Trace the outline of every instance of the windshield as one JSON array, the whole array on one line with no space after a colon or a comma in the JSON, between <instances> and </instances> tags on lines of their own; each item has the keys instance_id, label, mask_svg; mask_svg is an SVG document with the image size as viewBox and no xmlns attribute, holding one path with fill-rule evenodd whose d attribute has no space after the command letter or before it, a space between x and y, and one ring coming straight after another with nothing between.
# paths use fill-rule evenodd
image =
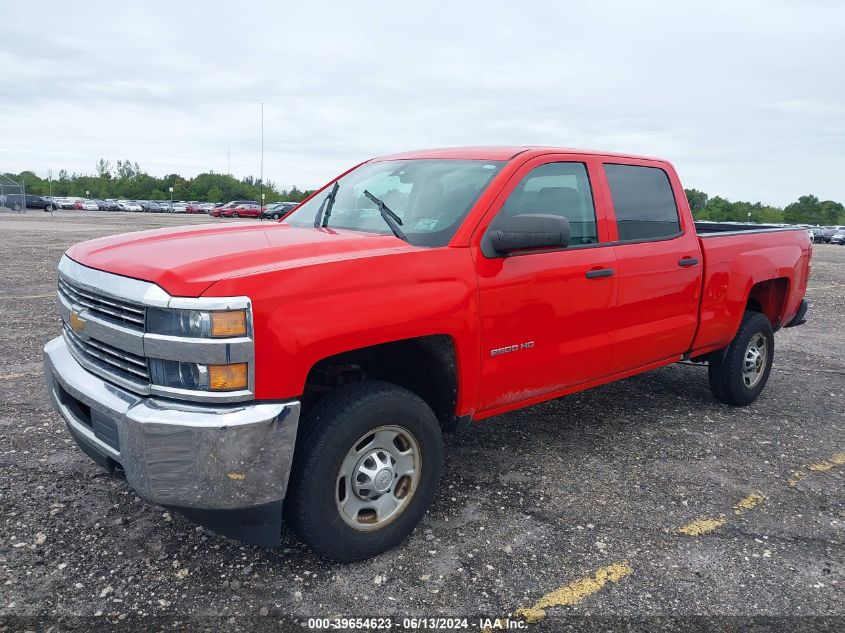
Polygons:
<instances>
[{"instance_id":1,"label":"windshield","mask_svg":"<svg viewBox=\"0 0 845 633\"><path fill-rule=\"evenodd\" d=\"M329 228L341 228L375 233L392 234L391 230L382 218L377 205L364 194L365 189L384 202L402 221L402 230L411 244L422 246L443 246L447 244L473 205L492 179L502 168L504 161L456 160L427 159L423 160L401 160L366 163L341 178L328 223ZM284 219L286 223L296 226L313 227L315 218L331 188L327 187Z\"/></svg>"}]
</instances>

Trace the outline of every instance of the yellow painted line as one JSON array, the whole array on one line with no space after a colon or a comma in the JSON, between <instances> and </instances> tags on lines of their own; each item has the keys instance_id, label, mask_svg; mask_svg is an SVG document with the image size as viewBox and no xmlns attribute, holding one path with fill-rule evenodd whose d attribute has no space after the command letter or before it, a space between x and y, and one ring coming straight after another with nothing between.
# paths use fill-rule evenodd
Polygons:
<instances>
[{"instance_id":1,"label":"yellow painted line","mask_svg":"<svg viewBox=\"0 0 845 633\"><path fill-rule=\"evenodd\" d=\"M814 287L808 287L807 289L808 291L815 290L834 288L845 287L845 284L832 284L830 285Z\"/></svg>"},{"instance_id":2,"label":"yellow painted line","mask_svg":"<svg viewBox=\"0 0 845 633\"><path fill-rule=\"evenodd\" d=\"M0 374L0 380L11 380L23 377L39 375L43 373L42 371L36 371L32 372L16 373L4 374Z\"/></svg>"},{"instance_id":3,"label":"yellow painted line","mask_svg":"<svg viewBox=\"0 0 845 633\"><path fill-rule=\"evenodd\" d=\"M822 472L826 472L837 466L845 465L845 452L841 452L824 461L808 465L808 469L812 471Z\"/></svg>"},{"instance_id":4,"label":"yellow painted line","mask_svg":"<svg viewBox=\"0 0 845 633\"><path fill-rule=\"evenodd\" d=\"M541 622L545 617L545 609L556 607L573 605L590 596L600 591L609 583L615 583L632 574L633 570L625 560L598 569L593 576L589 576L575 580L546 594L532 606L517 609L515 615L530 623Z\"/></svg>"},{"instance_id":5,"label":"yellow painted line","mask_svg":"<svg viewBox=\"0 0 845 633\"><path fill-rule=\"evenodd\" d=\"M754 508L763 502L765 498L762 494L757 493L753 493L748 495L734 505L734 514L739 515L746 511Z\"/></svg>"},{"instance_id":6,"label":"yellow painted line","mask_svg":"<svg viewBox=\"0 0 845 633\"><path fill-rule=\"evenodd\" d=\"M845 465L845 452L840 452L822 461L810 464L806 468L811 472L807 472L800 470L792 470L793 478L788 480L788 485L793 488L801 481L805 479L814 472L827 472L838 466Z\"/></svg>"},{"instance_id":7,"label":"yellow painted line","mask_svg":"<svg viewBox=\"0 0 845 633\"><path fill-rule=\"evenodd\" d=\"M787 484L791 487L794 487L801 481L809 475L807 473L799 470L794 470L790 472L792 472L793 478L788 480Z\"/></svg>"},{"instance_id":8,"label":"yellow painted line","mask_svg":"<svg viewBox=\"0 0 845 633\"><path fill-rule=\"evenodd\" d=\"M49 294L32 295L12 296L7 295L0 297L0 299L7 300L33 299L48 298L56 298L56 293L54 292Z\"/></svg>"},{"instance_id":9,"label":"yellow painted line","mask_svg":"<svg viewBox=\"0 0 845 633\"><path fill-rule=\"evenodd\" d=\"M718 518L699 518L679 528L678 532L688 536L700 536L711 532L725 525L728 521L723 514Z\"/></svg>"}]
</instances>

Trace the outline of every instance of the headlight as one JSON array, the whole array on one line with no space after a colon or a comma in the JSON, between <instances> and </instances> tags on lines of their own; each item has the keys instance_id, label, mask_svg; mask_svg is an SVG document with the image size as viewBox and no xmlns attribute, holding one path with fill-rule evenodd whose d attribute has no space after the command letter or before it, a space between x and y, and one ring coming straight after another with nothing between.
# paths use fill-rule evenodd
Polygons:
<instances>
[{"instance_id":1,"label":"headlight","mask_svg":"<svg viewBox=\"0 0 845 633\"><path fill-rule=\"evenodd\" d=\"M147 324L148 332L159 334L177 336L214 338L247 336L247 321L246 310L242 309L237 310L217 311L152 308L147 308Z\"/></svg>"},{"instance_id":2,"label":"headlight","mask_svg":"<svg viewBox=\"0 0 845 633\"><path fill-rule=\"evenodd\" d=\"M150 359L151 379L154 384L173 388L212 391L227 391L248 389L248 378L247 363L239 363L227 365L205 365L201 364L157 359Z\"/></svg>"}]
</instances>

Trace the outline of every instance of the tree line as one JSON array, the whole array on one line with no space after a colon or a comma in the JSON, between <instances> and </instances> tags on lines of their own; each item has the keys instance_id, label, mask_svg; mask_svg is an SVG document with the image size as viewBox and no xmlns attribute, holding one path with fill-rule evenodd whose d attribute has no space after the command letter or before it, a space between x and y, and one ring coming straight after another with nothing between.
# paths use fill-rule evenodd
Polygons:
<instances>
[{"instance_id":1,"label":"tree line","mask_svg":"<svg viewBox=\"0 0 845 633\"><path fill-rule=\"evenodd\" d=\"M271 180L264 181L248 176L239 180L230 175L210 172L187 178L174 174L157 177L149 175L141 169L137 162L118 160L113 164L101 158L96 165L96 175L70 174L64 170L58 172L58 178L50 182L29 171L5 175L15 181L24 183L27 193L63 197L85 197L88 190L88 197L99 199L165 200L170 198L169 188L173 186L173 199L186 201L223 202L238 199L259 200L263 191L267 203L278 201L302 201L314 190L301 190L294 185L289 189L280 189ZM804 195L794 202L782 208L758 202L731 201L719 196L711 196L697 189L685 189L694 217L699 220L826 225L845 225L845 205L831 200L821 200L813 195Z\"/></svg>"},{"instance_id":2,"label":"tree line","mask_svg":"<svg viewBox=\"0 0 845 633\"><path fill-rule=\"evenodd\" d=\"M712 196L695 189L685 189L686 194L695 220L732 221L780 224L845 225L845 206L841 203L829 200L820 201L815 195L805 195L783 208L764 204L760 202L730 201L719 196Z\"/></svg>"},{"instance_id":3,"label":"tree line","mask_svg":"<svg viewBox=\"0 0 845 633\"><path fill-rule=\"evenodd\" d=\"M114 165L109 161L102 159L96 163L96 174L92 175L72 173L62 170L52 182L29 171L5 175L18 183L23 182L27 194L61 197L86 197L96 199L167 200L171 197L169 188L173 187L172 199L181 201L226 202L233 200L260 200L260 195L264 192L266 204L277 201L302 201L314 190L301 190L294 185L289 189L279 188L274 182L248 176L239 180L231 175L212 172L199 174L192 178L185 178L177 174L169 174L162 177L155 177L143 171L137 162L117 160Z\"/></svg>"}]
</instances>

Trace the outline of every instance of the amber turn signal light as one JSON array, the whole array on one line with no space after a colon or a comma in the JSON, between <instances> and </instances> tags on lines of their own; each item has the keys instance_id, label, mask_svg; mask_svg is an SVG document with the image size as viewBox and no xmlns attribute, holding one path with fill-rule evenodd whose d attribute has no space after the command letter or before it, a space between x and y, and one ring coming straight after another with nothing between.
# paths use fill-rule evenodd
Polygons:
<instances>
[{"instance_id":1,"label":"amber turn signal light","mask_svg":"<svg viewBox=\"0 0 845 633\"><path fill-rule=\"evenodd\" d=\"M246 389L248 386L248 379L247 362L227 365L208 365L208 389L214 391L227 391L239 389Z\"/></svg>"},{"instance_id":2,"label":"amber turn signal light","mask_svg":"<svg viewBox=\"0 0 845 633\"><path fill-rule=\"evenodd\" d=\"M236 310L232 311L219 311L211 313L211 335L214 337L223 337L244 336L247 334L246 315L246 310Z\"/></svg>"}]
</instances>

